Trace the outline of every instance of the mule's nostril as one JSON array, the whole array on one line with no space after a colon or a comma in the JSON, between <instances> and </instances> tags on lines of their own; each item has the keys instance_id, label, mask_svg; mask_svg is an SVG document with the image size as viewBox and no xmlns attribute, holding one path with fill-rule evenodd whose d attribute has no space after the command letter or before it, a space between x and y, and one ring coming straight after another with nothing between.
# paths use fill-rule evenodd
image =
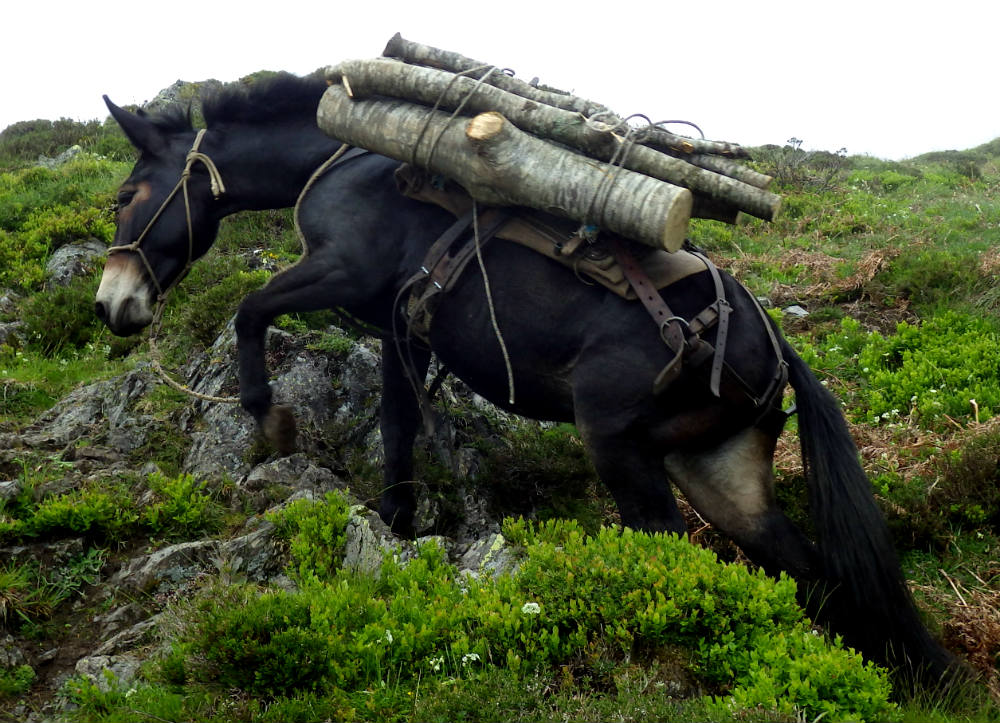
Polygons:
<instances>
[{"instance_id":1,"label":"mule's nostril","mask_svg":"<svg viewBox=\"0 0 1000 723\"><path fill-rule=\"evenodd\" d=\"M102 323L107 323L108 319L108 313L107 308L104 302L99 301L95 303L95 314Z\"/></svg>"}]
</instances>

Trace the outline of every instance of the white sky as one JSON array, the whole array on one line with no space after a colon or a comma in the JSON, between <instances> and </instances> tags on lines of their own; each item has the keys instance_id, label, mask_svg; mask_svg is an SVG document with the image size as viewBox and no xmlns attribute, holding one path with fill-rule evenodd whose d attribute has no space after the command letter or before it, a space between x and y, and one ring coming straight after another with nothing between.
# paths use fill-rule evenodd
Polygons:
<instances>
[{"instance_id":1,"label":"white sky","mask_svg":"<svg viewBox=\"0 0 1000 723\"><path fill-rule=\"evenodd\" d=\"M899 159L933 150L970 148L1000 136L1000 34L1000 4L993 0L956 0L932 3L843 0L836 2L755 0L697 2L507 0L492 3L448 0L357 0L329 2L290 0L115 2L50 3L43 0L8 2L0 13L4 33L0 51L0 129L20 120L67 117L84 120L108 116L100 96L106 92L117 104L142 103L178 79L229 81L263 68L302 74L345 59L376 57L393 33L514 70L525 81L539 75L542 82L606 104L622 115L644 113L654 120L683 119L697 123L709 138L751 145L783 144L794 135L808 148Z\"/></svg>"}]
</instances>

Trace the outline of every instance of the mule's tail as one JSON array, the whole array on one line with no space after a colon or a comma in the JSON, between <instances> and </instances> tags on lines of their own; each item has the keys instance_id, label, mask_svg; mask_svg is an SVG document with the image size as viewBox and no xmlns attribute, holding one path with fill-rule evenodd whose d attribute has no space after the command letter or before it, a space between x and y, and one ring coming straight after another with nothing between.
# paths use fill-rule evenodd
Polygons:
<instances>
[{"instance_id":1,"label":"mule's tail","mask_svg":"<svg viewBox=\"0 0 1000 723\"><path fill-rule=\"evenodd\" d=\"M899 566L886 524L873 498L870 483L860 463L858 453L837 400L818 380L805 362L784 342L782 352L789 365L789 380L795 392L800 440L812 511L826 586L812 592L820 597L818 617L843 636L846 642L878 662L893 668L915 684L938 686L960 673L954 658L933 639L921 620Z\"/></svg>"}]
</instances>

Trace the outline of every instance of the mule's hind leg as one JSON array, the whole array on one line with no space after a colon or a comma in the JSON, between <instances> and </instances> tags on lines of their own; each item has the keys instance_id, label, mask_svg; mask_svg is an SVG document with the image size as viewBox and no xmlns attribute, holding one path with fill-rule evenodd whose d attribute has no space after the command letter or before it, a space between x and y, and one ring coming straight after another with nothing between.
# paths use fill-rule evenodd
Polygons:
<instances>
[{"instance_id":1,"label":"mule's hind leg","mask_svg":"<svg viewBox=\"0 0 1000 723\"><path fill-rule=\"evenodd\" d=\"M384 473L384 484L379 513L382 518L396 534L406 537L414 537L414 515L416 507L416 498L413 482L413 446L421 419L421 411L414 385L423 385L429 364L430 351L416 347L402 349L408 356L408 363L404 364L396 343L391 339L384 339L382 346L382 370L383 388L380 411L380 425L385 456Z\"/></svg>"},{"instance_id":2,"label":"mule's hind leg","mask_svg":"<svg viewBox=\"0 0 1000 723\"><path fill-rule=\"evenodd\" d=\"M780 509L774 499L772 465L775 437L757 428L748 428L713 447L696 451L678 451L668 454L665 459L667 473L701 515L738 544L751 560L762 567L770 575L776 576L782 570L800 580L813 579L820 571L817 553L813 545Z\"/></svg>"},{"instance_id":3,"label":"mule's hind leg","mask_svg":"<svg viewBox=\"0 0 1000 723\"><path fill-rule=\"evenodd\" d=\"M665 475L661 455L654 446L626 434L603 434L578 419L577 423L601 481L613 496L620 514L622 524L631 528L652 532L671 532L685 534L687 527Z\"/></svg>"}]
</instances>

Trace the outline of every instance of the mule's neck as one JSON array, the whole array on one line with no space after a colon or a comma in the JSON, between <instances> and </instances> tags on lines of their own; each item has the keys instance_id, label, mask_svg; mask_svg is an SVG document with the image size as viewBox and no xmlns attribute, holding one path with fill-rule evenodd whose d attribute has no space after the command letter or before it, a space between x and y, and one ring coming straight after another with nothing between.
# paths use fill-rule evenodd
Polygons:
<instances>
[{"instance_id":1,"label":"mule's neck","mask_svg":"<svg viewBox=\"0 0 1000 723\"><path fill-rule=\"evenodd\" d=\"M295 204L302 189L314 171L340 148L341 142L326 135L316 127L314 118L283 123L273 123L263 127L244 125L231 125L208 130L202 145L203 151L212 158L218 168L226 186L226 193L222 198L222 216L245 210L256 210L291 207Z\"/></svg>"}]
</instances>

